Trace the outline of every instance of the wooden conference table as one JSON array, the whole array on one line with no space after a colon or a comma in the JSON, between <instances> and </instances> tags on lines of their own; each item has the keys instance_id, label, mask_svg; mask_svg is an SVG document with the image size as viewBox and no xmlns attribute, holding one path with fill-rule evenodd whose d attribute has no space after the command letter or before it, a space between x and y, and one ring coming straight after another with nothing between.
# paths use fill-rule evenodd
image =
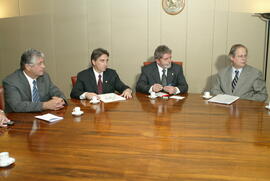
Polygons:
<instances>
[{"instance_id":1,"label":"wooden conference table","mask_svg":"<svg viewBox=\"0 0 270 181\"><path fill-rule=\"evenodd\" d=\"M225 181L270 181L270 112L264 108L265 104L255 101L239 100L231 105L224 105L209 103L201 98L199 94L188 94L184 100L164 99L159 98L152 100L142 94L137 93L133 99L126 101L94 105L84 100L69 100L69 106L59 111L51 111L51 113L65 117L61 121L51 124L35 119L34 115L39 115L48 112L36 113L17 113L7 114L10 119L17 120L15 125L7 129L0 129L0 151L8 151L16 160L15 164L6 168L0 168L0 179L19 181L24 180L29 181L33 180L74 181L88 180L125 181L164 180L177 181L181 180L212 181L220 180ZM79 117L71 116L72 109L76 106L80 106L85 114Z\"/></svg>"}]
</instances>

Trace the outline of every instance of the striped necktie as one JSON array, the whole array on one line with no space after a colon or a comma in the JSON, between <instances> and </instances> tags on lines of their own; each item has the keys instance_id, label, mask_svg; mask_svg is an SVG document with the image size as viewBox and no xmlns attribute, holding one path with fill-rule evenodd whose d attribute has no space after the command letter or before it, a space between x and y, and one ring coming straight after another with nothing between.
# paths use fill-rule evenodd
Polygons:
<instances>
[{"instance_id":1,"label":"striped necktie","mask_svg":"<svg viewBox=\"0 0 270 181\"><path fill-rule=\"evenodd\" d=\"M233 93L236 86L238 80L238 76L239 72L238 70L235 70L235 76L232 82L232 91Z\"/></svg>"},{"instance_id":2,"label":"striped necktie","mask_svg":"<svg viewBox=\"0 0 270 181\"><path fill-rule=\"evenodd\" d=\"M37 84L36 80L33 80L33 85L32 100L34 102L40 102L39 93L38 94Z\"/></svg>"}]
</instances>

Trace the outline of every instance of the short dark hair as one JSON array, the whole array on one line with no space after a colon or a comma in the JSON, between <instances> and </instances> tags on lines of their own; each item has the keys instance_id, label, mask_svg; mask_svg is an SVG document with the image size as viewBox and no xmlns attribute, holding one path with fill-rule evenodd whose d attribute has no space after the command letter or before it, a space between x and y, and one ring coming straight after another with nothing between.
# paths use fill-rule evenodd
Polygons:
<instances>
[{"instance_id":1,"label":"short dark hair","mask_svg":"<svg viewBox=\"0 0 270 181\"><path fill-rule=\"evenodd\" d=\"M32 48L29 49L28 49L21 55L20 68L22 70L26 69L25 68L25 65L28 64L34 64L36 62L37 58L42 58L46 57L43 55L45 54L41 52Z\"/></svg>"},{"instance_id":2,"label":"short dark hair","mask_svg":"<svg viewBox=\"0 0 270 181\"><path fill-rule=\"evenodd\" d=\"M245 49L247 54L248 54L248 50L244 45L240 44L234 44L231 48L229 54L230 57L234 57L236 52L238 48L244 48Z\"/></svg>"},{"instance_id":3,"label":"short dark hair","mask_svg":"<svg viewBox=\"0 0 270 181\"><path fill-rule=\"evenodd\" d=\"M172 52L171 48L170 50L166 45L161 45L159 46L155 49L154 56L155 61L157 59L161 59L162 58L164 54L171 54Z\"/></svg>"},{"instance_id":4,"label":"short dark hair","mask_svg":"<svg viewBox=\"0 0 270 181\"><path fill-rule=\"evenodd\" d=\"M108 56L109 58L109 52L106 50L102 48L98 48L94 50L93 49L91 56L91 64L93 59L95 62L98 58L104 54Z\"/></svg>"}]
</instances>

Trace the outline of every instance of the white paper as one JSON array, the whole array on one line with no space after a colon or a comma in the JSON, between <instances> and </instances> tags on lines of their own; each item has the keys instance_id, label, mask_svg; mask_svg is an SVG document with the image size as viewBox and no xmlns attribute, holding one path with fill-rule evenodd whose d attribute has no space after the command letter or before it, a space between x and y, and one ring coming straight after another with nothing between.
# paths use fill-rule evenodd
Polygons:
<instances>
[{"instance_id":1,"label":"white paper","mask_svg":"<svg viewBox=\"0 0 270 181\"><path fill-rule=\"evenodd\" d=\"M113 102L118 101L122 101L127 99L125 98L120 96L114 93L106 93L108 94L103 94L97 95L101 98L99 99L105 103Z\"/></svg>"},{"instance_id":2,"label":"white paper","mask_svg":"<svg viewBox=\"0 0 270 181\"><path fill-rule=\"evenodd\" d=\"M238 99L240 98L236 96L233 96L224 94L220 94L208 100L208 102L218 103L225 104L230 104L237 100Z\"/></svg>"},{"instance_id":3,"label":"white paper","mask_svg":"<svg viewBox=\"0 0 270 181\"><path fill-rule=\"evenodd\" d=\"M186 97L181 96L177 96L176 95L168 97L170 98L180 100L184 99Z\"/></svg>"},{"instance_id":4,"label":"white paper","mask_svg":"<svg viewBox=\"0 0 270 181\"><path fill-rule=\"evenodd\" d=\"M55 122L63 119L63 117L60 117L49 113L47 114L42 115L38 116L35 116L35 118L36 118L50 122Z\"/></svg>"}]
</instances>

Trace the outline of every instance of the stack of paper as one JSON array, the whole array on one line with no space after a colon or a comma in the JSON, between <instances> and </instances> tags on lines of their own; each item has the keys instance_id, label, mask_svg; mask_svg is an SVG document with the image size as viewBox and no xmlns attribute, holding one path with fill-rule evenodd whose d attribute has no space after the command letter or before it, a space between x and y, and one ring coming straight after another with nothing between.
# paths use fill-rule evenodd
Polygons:
<instances>
[{"instance_id":1,"label":"stack of paper","mask_svg":"<svg viewBox=\"0 0 270 181\"><path fill-rule=\"evenodd\" d=\"M126 100L126 98L120 96L114 93L106 93L108 94L103 94L97 95L101 98L99 99L105 103L113 102L118 101Z\"/></svg>"},{"instance_id":2,"label":"stack of paper","mask_svg":"<svg viewBox=\"0 0 270 181\"><path fill-rule=\"evenodd\" d=\"M50 122L55 122L63 119L63 117L60 117L49 113L47 114L42 115L38 116L35 116L35 118L36 118Z\"/></svg>"},{"instance_id":3,"label":"stack of paper","mask_svg":"<svg viewBox=\"0 0 270 181\"><path fill-rule=\"evenodd\" d=\"M237 100L238 99L240 98L236 96L233 96L224 94L220 94L208 100L208 102L218 103L225 104L230 104Z\"/></svg>"}]
</instances>

